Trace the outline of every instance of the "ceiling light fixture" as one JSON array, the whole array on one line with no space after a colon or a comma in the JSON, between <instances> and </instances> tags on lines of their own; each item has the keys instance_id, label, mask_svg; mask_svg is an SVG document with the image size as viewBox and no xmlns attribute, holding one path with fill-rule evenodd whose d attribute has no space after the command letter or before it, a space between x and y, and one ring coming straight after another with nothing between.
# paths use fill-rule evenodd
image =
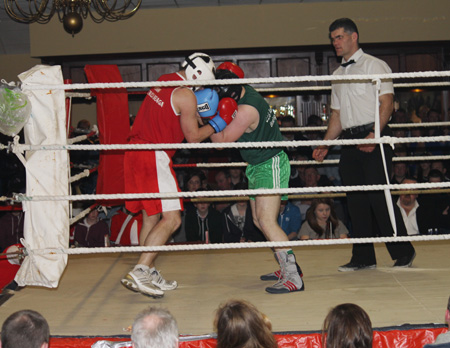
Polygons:
<instances>
[{"instance_id":1,"label":"ceiling light fixture","mask_svg":"<svg viewBox=\"0 0 450 348\"><path fill-rule=\"evenodd\" d=\"M110 0L4 0L5 8L8 15L15 21L22 23L38 23L43 24L48 23L56 12L61 23L62 22L65 30L73 36L81 31L83 25L83 21L89 14L94 22L99 23L105 20L112 22L129 18L135 14L141 5L142 0Z\"/></svg>"}]
</instances>

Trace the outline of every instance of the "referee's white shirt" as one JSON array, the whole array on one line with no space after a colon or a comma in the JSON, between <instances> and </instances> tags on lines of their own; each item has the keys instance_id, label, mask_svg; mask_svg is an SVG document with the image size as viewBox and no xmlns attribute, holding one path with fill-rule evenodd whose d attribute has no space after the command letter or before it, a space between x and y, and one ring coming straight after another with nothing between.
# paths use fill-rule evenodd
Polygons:
<instances>
[{"instance_id":1,"label":"referee's white shirt","mask_svg":"<svg viewBox=\"0 0 450 348\"><path fill-rule=\"evenodd\" d=\"M379 108L379 103L375 104L376 88L375 84L370 81L356 80L339 81L332 81L331 108L340 111L340 118L342 129L346 129L375 122L375 105ZM341 66L334 71L333 75L355 75L378 74L384 74L392 72L390 68L384 61L363 52L360 48L350 57L349 61L353 59L356 62L345 67ZM380 95L387 94L394 94L393 84L391 79L382 79L381 84Z\"/></svg>"}]
</instances>

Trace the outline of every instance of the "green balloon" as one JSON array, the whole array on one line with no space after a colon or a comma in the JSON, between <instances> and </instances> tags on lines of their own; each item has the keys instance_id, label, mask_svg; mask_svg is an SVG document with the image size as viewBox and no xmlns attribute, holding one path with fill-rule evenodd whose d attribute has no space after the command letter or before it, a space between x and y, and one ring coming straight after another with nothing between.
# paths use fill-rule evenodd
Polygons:
<instances>
[{"instance_id":1,"label":"green balloon","mask_svg":"<svg viewBox=\"0 0 450 348\"><path fill-rule=\"evenodd\" d=\"M1 86L0 89L0 132L9 136L13 136L19 133L28 120L31 114L31 104L26 95L17 88L13 89Z\"/></svg>"}]
</instances>

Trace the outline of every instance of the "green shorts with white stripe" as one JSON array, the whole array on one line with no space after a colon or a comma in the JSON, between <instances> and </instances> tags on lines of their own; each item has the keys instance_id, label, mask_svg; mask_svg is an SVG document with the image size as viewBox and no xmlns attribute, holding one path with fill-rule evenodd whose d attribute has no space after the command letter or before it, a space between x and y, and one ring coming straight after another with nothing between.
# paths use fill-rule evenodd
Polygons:
<instances>
[{"instance_id":1,"label":"green shorts with white stripe","mask_svg":"<svg viewBox=\"0 0 450 348\"><path fill-rule=\"evenodd\" d=\"M283 150L276 155L265 161L256 165L248 164L246 171L246 175L248 180L248 189L265 189L284 188L288 188L289 179L291 171L290 166L289 159L287 155ZM282 195L282 200L286 200L288 195ZM254 200L254 195L249 197Z\"/></svg>"}]
</instances>

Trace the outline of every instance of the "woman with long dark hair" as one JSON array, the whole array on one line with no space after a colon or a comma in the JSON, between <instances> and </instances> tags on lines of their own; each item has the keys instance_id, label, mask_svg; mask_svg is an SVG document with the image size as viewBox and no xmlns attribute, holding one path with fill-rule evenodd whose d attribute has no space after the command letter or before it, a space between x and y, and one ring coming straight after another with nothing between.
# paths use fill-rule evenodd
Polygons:
<instances>
[{"instance_id":1,"label":"woman with long dark hair","mask_svg":"<svg viewBox=\"0 0 450 348\"><path fill-rule=\"evenodd\" d=\"M304 223L303 223L298 235L299 239L303 240L308 239L328 239L347 238L349 233L345 225L337 217L334 207L333 199L327 198L320 198L318 199L313 199L311 204L306 213L306 218Z\"/></svg>"},{"instance_id":2,"label":"woman with long dark hair","mask_svg":"<svg viewBox=\"0 0 450 348\"><path fill-rule=\"evenodd\" d=\"M350 303L346 303L334 307L328 314L324 321L322 333L322 348L372 348L373 338L373 333L372 324L368 314L358 305Z\"/></svg>"}]
</instances>

